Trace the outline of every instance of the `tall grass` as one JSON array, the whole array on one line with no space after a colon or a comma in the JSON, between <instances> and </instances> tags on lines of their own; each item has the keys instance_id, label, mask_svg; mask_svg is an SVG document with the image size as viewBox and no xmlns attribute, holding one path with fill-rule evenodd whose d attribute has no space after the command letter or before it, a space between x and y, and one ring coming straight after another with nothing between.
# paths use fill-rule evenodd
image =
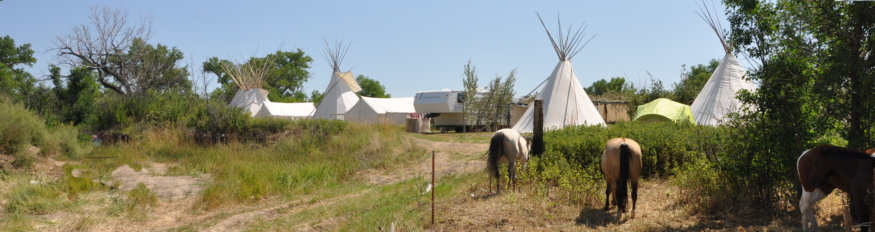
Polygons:
<instances>
[{"instance_id":1,"label":"tall grass","mask_svg":"<svg viewBox=\"0 0 875 232\"><path fill-rule=\"evenodd\" d=\"M53 128L46 127L45 121L32 112L28 110L22 105L11 103L5 100L0 99L0 154L11 155L15 157L14 166L19 167L29 167L34 157L31 157L25 154L29 146L34 146L39 148L42 154L62 154L68 157L77 157L87 152L89 148L83 145L80 141L80 135L75 127L64 125L59 125Z\"/></svg>"},{"instance_id":2,"label":"tall grass","mask_svg":"<svg viewBox=\"0 0 875 232\"><path fill-rule=\"evenodd\" d=\"M189 130L175 128L153 128L134 138L134 142L105 147L95 152L95 156L108 157L93 164L105 174L123 163L141 168L151 162L171 163L176 165L170 169L171 175L199 175L208 174L211 180L202 194L199 206L208 209L230 204L257 201L266 197L275 196L291 197L303 194L309 194L321 189L332 188L352 183L353 174L360 170L368 168L388 168L397 163L424 155L424 151L418 149L412 144L401 138L401 128L387 125L361 125L329 120L298 120L281 126L285 131L266 143L246 142L231 142L226 144L200 145L191 139ZM269 121L261 123L275 124Z\"/></svg>"}]
</instances>

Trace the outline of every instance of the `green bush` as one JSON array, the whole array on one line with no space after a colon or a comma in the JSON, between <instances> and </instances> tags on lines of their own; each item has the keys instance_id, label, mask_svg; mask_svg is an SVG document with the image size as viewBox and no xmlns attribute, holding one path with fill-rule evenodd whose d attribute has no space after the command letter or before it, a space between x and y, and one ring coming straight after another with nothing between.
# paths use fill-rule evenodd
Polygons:
<instances>
[{"instance_id":1,"label":"green bush","mask_svg":"<svg viewBox=\"0 0 875 232\"><path fill-rule=\"evenodd\" d=\"M89 148L80 142L79 134L77 129L71 126L63 125L58 125L53 128L46 127L45 121L32 112L19 104L15 104L0 100L0 121L0 154L5 154L13 156L17 158L13 164L18 167L28 167L33 157L29 157L24 153L29 146L37 146L43 154L54 154L59 153L69 157L76 157L87 152Z\"/></svg>"},{"instance_id":2,"label":"green bush","mask_svg":"<svg viewBox=\"0 0 875 232\"><path fill-rule=\"evenodd\" d=\"M616 137L624 137L633 139L641 145L642 153L642 177L665 176L675 175L685 167L707 156L712 156L721 150L726 136L721 135L728 130L724 128L706 127L668 122L650 122L646 123L631 122L612 125L606 127L594 126L569 127L559 130L546 132L544 136L545 152L541 157L533 157L525 173L534 181L540 183L547 183L569 192L572 201L593 202L603 196L604 180L600 167L600 160L606 141Z\"/></svg>"}]
</instances>

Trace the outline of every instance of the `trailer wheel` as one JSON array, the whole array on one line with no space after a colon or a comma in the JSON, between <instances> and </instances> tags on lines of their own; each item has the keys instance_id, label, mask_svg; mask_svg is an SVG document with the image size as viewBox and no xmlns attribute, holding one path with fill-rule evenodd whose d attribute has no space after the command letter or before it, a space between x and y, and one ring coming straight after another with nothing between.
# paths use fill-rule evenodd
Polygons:
<instances>
[{"instance_id":1,"label":"trailer wheel","mask_svg":"<svg viewBox=\"0 0 875 232\"><path fill-rule=\"evenodd\" d=\"M447 128L445 127L441 127L440 130L441 133L443 134L447 133Z\"/></svg>"}]
</instances>

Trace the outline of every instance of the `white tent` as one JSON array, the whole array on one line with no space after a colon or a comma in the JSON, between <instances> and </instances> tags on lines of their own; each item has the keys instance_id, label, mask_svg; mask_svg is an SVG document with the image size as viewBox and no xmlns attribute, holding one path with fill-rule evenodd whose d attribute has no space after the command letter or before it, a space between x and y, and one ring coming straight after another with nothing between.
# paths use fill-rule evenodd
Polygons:
<instances>
[{"instance_id":1,"label":"white tent","mask_svg":"<svg viewBox=\"0 0 875 232\"><path fill-rule=\"evenodd\" d=\"M307 118L312 117L315 111L315 108L312 102L294 103L281 103L275 102L265 101L260 109L256 115L258 117L268 117L287 118L292 119Z\"/></svg>"},{"instance_id":2,"label":"white tent","mask_svg":"<svg viewBox=\"0 0 875 232\"><path fill-rule=\"evenodd\" d=\"M698 125L718 125L726 122L727 114L738 111L742 106L742 102L736 98L738 91L745 89L752 92L757 88L751 81L743 79L746 72L732 53L731 46L727 43L720 27L719 21L715 20L711 12L707 7L703 5L700 17L707 22L712 29L717 35L725 51L725 55L721 61L691 105L691 109L695 120Z\"/></svg>"},{"instance_id":3,"label":"white tent","mask_svg":"<svg viewBox=\"0 0 875 232\"><path fill-rule=\"evenodd\" d=\"M231 106L243 109L243 111L254 117L261 109L264 102L268 101L267 97L268 93L266 90L259 88L251 88L253 89L240 90L235 94L230 103Z\"/></svg>"},{"instance_id":4,"label":"white tent","mask_svg":"<svg viewBox=\"0 0 875 232\"><path fill-rule=\"evenodd\" d=\"M409 115L416 112L414 105L414 97L392 98L379 98L361 97L361 100L344 115L345 120L367 123L387 123L399 125L404 125L406 117Z\"/></svg>"},{"instance_id":5,"label":"white tent","mask_svg":"<svg viewBox=\"0 0 875 232\"><path fill-rule=\"evenodd\" d=\"M582 47L578 47L584 34L582 27L563 36L561 29L556 42L553 36L539 16L542 24L559 58L559 62L549 77L542 83L543 87L536 94L536 100L543 100L543 125L545 130L561 129L567 126L582 125L605 125L604 120L579 82L570 59L579 52ZM529 104L529 107L513 127L513 129L523 132L532 132L534 119L534 104Z\"/></svg>"},{"instance_id":6,"label":"white tent","mask_svg":"<svg viewBox=\"0 0 875 232\"><path fill-rule=\"evenodd\" d=\"M361 87L359 86L351 72L340 72L340 66L349 46L344 47L343 43L338 43L333 49L326 43L326 47L325 52L329 61L332 65L332 76L331 80L323 93L322 99L316 107L314 117L325 119L344 119L344 114L348 111L358 102L359 98L355 93L361 91Z\"/></svg>"}]
</instances>

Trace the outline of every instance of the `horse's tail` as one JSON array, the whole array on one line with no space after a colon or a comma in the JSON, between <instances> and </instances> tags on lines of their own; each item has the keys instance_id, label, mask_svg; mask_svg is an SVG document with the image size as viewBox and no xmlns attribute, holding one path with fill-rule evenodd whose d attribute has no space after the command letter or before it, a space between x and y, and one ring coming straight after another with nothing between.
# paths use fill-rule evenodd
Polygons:
<instances>
[{"instance_id":1,"label":"horse's tail","mask_svg":"<svg viewBox=\"0 0 875 232\"><path fill-rule=\"evenodd\" d=\"M620 208L624 208L627 200L627 184L630 174L629 167L631 150L628 144L622 143L619 147L620 155L619 159L620 167L620 177L618 181L617 189L617 193L618 203Z\"/></svg>"},{"instance_id":2,"label":"horse's tail","mask_svg":"<svg viewBox=\"0 0 875 232\"><path fill-rule=\"evenodd\" d=\"M504 141L504 135L500 133L495 135L491 139L489 148L488 153L487 166L487 170L491 176L495 178L499 178L498 166L498 162L500 157L503 153Z\"/></svg>"}]
</instances>

